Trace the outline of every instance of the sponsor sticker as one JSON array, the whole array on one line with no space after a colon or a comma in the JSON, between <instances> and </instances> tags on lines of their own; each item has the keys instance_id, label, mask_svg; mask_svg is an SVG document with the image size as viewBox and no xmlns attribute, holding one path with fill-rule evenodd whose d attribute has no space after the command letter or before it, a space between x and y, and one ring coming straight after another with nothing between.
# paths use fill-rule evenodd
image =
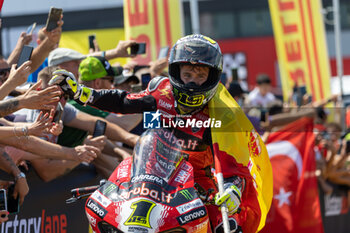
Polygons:
<instances>
[{"instance_id":1,"label":"sponsor sticker","mask_svg":"<svg viewBox=\"0 0 350 233\"><path fill-rule=\"evenodd\" d=\"M189 222L193 221L202 217L206 216L206 211L205 207L201 207L201 208L196 209L189 212L185 214L178 217L177 218L178 221L180 225L183 225Z\"/></svg>"},{"instance_id":2,"label":"sponsor sticker","mask_svg":"<svg viewBox=\"0 0 350 233\"><path fill-rule=\"evenodd\" d=\"M91 196L93 198L104 207L106 208L110 205L112 201L110 200L98 191L94 192Z\"/></svg>"},{"instance_id":3,"label":"sponsor sticker","mask_svg":"<svg viewBox=\"0 0 350 233\"><path fill-rule=\"evenodd\" d=\"M184 204L177 207L176 208L180 214L183 214L189 211L204 205L203 204L202 201L198 198L190 202Z\"/></svg>"},{"instance_id":4,"label":"sponsor sticker","mask_svg":"<svg viewBox=\"0 0 350 233\"><path fill-rule=\"evenodd\" d=\"M89 199L87 205L86 205L88 209L89 209L102 219L103 219L108 212L107 210L106 210L99 204L95 201L91 199Z\"/></svg>"}]
</instances>

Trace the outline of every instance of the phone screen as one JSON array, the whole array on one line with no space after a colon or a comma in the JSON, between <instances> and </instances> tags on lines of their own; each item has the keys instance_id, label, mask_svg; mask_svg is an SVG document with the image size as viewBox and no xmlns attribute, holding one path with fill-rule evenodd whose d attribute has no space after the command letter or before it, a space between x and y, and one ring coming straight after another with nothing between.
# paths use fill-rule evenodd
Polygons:
<instances>
[{"instance_id":1,"label":"phone screen","mask_svg":"<svg viewBox=\"0 0 350 233\"><path fill-rule=\"evenodd\" d=\"M95 124L95 128L93 133L93 137L97 137L105 134L106 126L106 122L99 120L97 120Z\"/></svg>"},{"instance_id":2,"label":"phone screen","mask_svg":"<svg viewBox=\"0 0 350 233\"><path fill-rule=\"evenodd\" d=\"M91 49L95 49L94 42L94 41L96 38L96 36L94 35L90 35L88 36L89 42L89 48Z\"/></svg>"},{"instance_id":3,"label":"phone screen","mask_svg":"<svg viewBox=\"0 0 350 233\"><path fill-rule=\"evenodd\" d=\"M145 54L146 52L146 43L137 43L133 45L130 48L130 54L134 54L132 55L139 54Z\"/></svg>"},{"instance_id":4,"label":"phone screen","mask_svg":"<svg viewBox=\"0 0 350 233\"><path fill-rule=\"evenodd\" d=\"M35 22L27 28L26 34L28 35L32 34L36 26L36 22Z\"/></svg>"},{"instance_id":5,"label":"phone screen","mask_svg":"<svg viewBox=\"0 0 350 233\"><path fill-rule=\"evenodd\" d=\"M13 195L15 184L12 185L10 185L8 189L7 199L7 203L8 211L10 214L14 214L19 212L19 194L16 199L13 196Z\"/></svg>"},{"instance_id":6,"label":"phone screen","mask_svg":"<svg viewBox=\"0 0 350 233\"><path fill-rule=\"evenodd\" d=\"M29 60L30 60L32 54L33 48L33 47L25 45L24 45L21 52L17 63L17 67L19 67L25 62Z\"/></svg>"},{"instance_id":7,"label":"phone screen","mask_svg":"<svg viewBox=\"0 0 350 233\"><path fill-rule=\"evenodd\" d=\"M63 108L60 102L57 104L57 105L55 113L53 118L53 122L54 122L58 123L61 119L63 111Z\"/></svg>"},{"instance_id":8,"label":"phone screen","mask_svg":"<svg viewBox=\"0 0 350 233\"><path fill-rule=\"evenodd\" d=\"M63 10L61 8L57 8L51 7L46 24L46 29L47 31L51 31L58 27L58 26L57 22L61 19L61 15Z\"/></svg>"},{"instance_id":9,"label":"phone screen","mask_svg":"<svg viewBox=\"0 0 350 233\"><path fill-rule=\"evenodd\" d=\"M0 189L0 210L6 210L7 212L7 205L6 194L6 190L4 189Z\"/></svg>"},{"instance_id":10,"label":"phone screen","mask_svg":"<svg viewBox=\"0 0 350 233\"><path fill-rule=\"evenodd\" d=\"M151 74L149 73L144 73L146 74L142 74L141 77L142 88L143 90L147 88L149 81L150 83L151 78Z\"/></svg>"},{"instance_id":11,"label":"phone screen","mask_svg":"<svg viewBox=\"0 0 350 233\"><path fill-rule=\"evenodd\" d=\"M169 48L167 45L166 47L162 47L159 52L158 57L158 59L166 58L168 55Z\"/></svg>"}]
</instances>

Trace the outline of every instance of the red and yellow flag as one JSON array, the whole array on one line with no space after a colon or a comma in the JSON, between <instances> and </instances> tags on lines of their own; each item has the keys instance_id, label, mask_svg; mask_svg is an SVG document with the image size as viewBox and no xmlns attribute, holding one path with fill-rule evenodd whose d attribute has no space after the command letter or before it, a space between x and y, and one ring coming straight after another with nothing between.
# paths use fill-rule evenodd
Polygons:
<instances>
[{"instance_id":1,"label":"red and yellow flag","mask_svg":"<svg viewBox=\"0 0 350 233\"><path fill-rule=\"evenodd\" d=\"M330 84L330 72L329 61L326 43L324 24L321 11L322 7L320 0L269 0L269 4L273 28L278 59L281 80L284 98L286 100L291 92L294 84L303 85L307 86L307 92L313 96L313 101L327 98L331 95Z\"/></svg>"},{"instance_id":2,"label":"red and yellow flag","mask_svg":"<svg viewBox=\"0 0 350 233\"><path fill-rule=\"evenodd\" d=\"M181 1L167 0L124 0L124 16L125 38L128 40L132 39L138 42L146 42L146 55L138 56L134 59L140 64L147 64L150 60L155 60L161 47L166 46L172 47L178 39L182 37Z\"/></svg>"},{"instance_id":3,"label":"red and yellow flag","mask_svg":"<svg viewBox=\"0 0 350 233\"><path fill-rule=\"evenodd\" d=\"M245 177L246 183L246 187L242 195L242 202L241 207L242 211L239 215L239 224L242 224L243 232L257 232L263 228L266 220L266 216L270 208L273 192L273 184L272 169L265 145L251 123L247 118L240 107L220 82L217 92L209 103L209 108L210 118L214 118L221 121L221 128L211 128L213 146L219 150L219 159L227 157L228 154L232 160L228 163L226 158L221 164L224 177L235 175L239 175Z\"/></svg>"}]
</instances>

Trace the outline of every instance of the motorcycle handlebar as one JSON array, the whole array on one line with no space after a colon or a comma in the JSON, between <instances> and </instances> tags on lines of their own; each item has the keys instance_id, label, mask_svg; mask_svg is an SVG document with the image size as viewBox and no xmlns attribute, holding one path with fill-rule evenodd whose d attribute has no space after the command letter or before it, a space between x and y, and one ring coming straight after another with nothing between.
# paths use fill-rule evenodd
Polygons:
<instances>
[{"instance_id":1,"label":"motorcycle handlebar","mask_svg":"<svg viewBox=\"0 0 350 233\"><path fill-rule=\"evenodd\" d=\"M100 185L96 185L94 186L84 187L72 189L71 192L72 196L74 197L78 197L85 194L94 192L94 191L100 187Z\"/></svg>"}]
</instances>

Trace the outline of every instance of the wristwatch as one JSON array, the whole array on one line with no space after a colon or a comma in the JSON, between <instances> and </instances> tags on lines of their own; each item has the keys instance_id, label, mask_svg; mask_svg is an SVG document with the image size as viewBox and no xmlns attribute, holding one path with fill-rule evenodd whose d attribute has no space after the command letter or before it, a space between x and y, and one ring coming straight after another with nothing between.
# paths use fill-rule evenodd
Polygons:
<instances>
[{"instance_id":1,"label":"wristwatch","mask_svg":"<svg viewBox=\"0 0 350 233\"><path fill-rule=\"evenodd\" d=\"M15 177L15 181L16 181L21 178L26 178L25 174L22 172L21 172Z\"/></svg>"}]
</instances>

